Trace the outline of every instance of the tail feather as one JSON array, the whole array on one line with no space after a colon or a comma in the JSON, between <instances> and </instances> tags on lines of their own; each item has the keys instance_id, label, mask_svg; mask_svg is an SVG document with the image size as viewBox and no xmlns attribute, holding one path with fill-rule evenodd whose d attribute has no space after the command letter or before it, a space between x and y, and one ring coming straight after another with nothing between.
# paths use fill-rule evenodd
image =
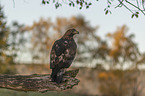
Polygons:
<instances>
[{"instance_id":1,"label":"tail feather","mask_svg":"<svg viewBox=\"0 0 145 96\"><path fill-rule=\"evenodd\" d=\"M62 82L63 76L63 72L60 70L57 74L56 84L57 82L58 84Z\"/></svg>"},{"instance_id":2,"label":"tail feather","mask_svg":"<svg viewBox=\"0 0 145 96\"><path fill-rule=\"evenodd\" d=\"M63 72L60 68L56 67L57 68L53 68L52 71L51 75L52 81L58 83L58 84L62 82L63 76Z\"/></svg>"}]
</instances>

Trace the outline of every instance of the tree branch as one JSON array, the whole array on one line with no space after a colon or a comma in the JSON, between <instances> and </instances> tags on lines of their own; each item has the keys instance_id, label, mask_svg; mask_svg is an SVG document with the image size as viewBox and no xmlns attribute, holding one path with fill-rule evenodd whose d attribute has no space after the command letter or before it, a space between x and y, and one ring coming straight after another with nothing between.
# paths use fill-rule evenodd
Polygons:
<instances>
[{"instance_id":1,"label":"tree branch","mask_svg":"<svg viewBox=\"0 0 145 96\"><path fill-rule=\"evenodd\" d=\"M55 90L53 91L59 91L69 89L73 87L74 85L78 85L79 81L80 82L79 80L75 78L77 74L79 71L79 69L76 70L66 71L64 75L63 82L61 84L57 84L57 83L51 81L50 74L40 74L24 75L0 75L0 88L4 88L20 91L26 91L24 92L31 91L36 91L40 92L44 93L43 92L51 91Z\"/></svg>"},{"instance_id":2,"label":"tree branch","mask_svg":"<svg viewBox=\"0 0 145 96\"><path fill-rule=\"evenodd\" d=\"M145 16L144 10L141 9L130 2L126 0L125 0L127 3L141 11Z\"/></svg>"},{"instance_id":3,"label":"tree branch","mask_svg":"<svg viewBox=\"0 0 145 96\"><path fill-rule=\"evenodd\" d=\"M118 6L122 5L128 10L132 13L133 13L132 10L129 9L123 2L123 1L118 0L120 4L114 8L120 7Z\"/></svg>"}]
</instances>

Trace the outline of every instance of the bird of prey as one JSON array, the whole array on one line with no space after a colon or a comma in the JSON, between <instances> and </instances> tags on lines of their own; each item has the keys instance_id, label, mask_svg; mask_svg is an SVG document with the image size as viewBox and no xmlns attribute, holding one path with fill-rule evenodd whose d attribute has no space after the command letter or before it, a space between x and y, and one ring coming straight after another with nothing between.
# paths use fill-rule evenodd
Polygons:
<instances>
[{"instance_id":1,"label":"bird of prey","mask_svg":"<svg viewBox=\"0 0 145 96\"><path fill-rule=\"evenodd\" d=\"M56 82L58 84L62 82L63 75L64 73L64 69L68 68L71 64L73 61L75 57L77 46L73 38L73 37L75 34L79 34L79 32L75 29L71 29L67 30L63 36L58 40L55 41L52 47L50 55L50 69L52 69L51 77L53 82Z\"/></svg>"}]
</instances>

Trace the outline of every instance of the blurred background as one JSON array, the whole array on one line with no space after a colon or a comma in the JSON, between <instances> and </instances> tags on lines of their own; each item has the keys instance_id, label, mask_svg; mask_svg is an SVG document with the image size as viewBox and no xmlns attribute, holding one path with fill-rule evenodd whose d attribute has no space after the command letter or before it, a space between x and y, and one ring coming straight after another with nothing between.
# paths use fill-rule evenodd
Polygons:
<instances>
[{"instance_id":1,"label":"blurred background","mask_svg":"<svg viewBox=\"0 0 145 96\"><path fill-rule=\"evenodd\" d=\"M131 18L132 14L124 8L115 9L111 9L112 14L108 14L105 9L108 4L104 1L91 1L91 5L87 9L83 8L81 9L78 7L72 7L66 4L58 8L52 4L43 4L42 0L0 0L0 74L21 74L25 75L32 74L47 74L51 72L49 68L49 56L52 45L54 41L58 39L70 28L74 28L78 30L80 34L74 37L77 43L78 47L77 51L77 55L70 69L74 69L79 68L80 70L77 77L80 81L79 85L76 86L71 89L61 92L49 92L45 93L31 92L22 92L14 91L6 89L0 89L0 96L66 96L130 96L143 96L145 93L145 76L144 78L145 70L145 40L144 36L145 26L145 16L141 13L138 18Z\"/></svg>"}]
</instances>

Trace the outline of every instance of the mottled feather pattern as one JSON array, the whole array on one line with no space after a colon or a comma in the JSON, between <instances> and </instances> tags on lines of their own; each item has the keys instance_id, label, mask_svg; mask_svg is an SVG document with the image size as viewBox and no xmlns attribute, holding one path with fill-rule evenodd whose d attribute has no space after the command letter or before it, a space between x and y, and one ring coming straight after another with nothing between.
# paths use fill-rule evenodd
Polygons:
<instances>
[{"instance_id":1,"label":"mottled feather pattern","mask_svg":"<svg viewBox=\"0 0 145 96\"><path fill-rule=\"evenodd\" d=\"M67 31L66 32L61 39L55 41L50 54L50 68L52 69L52 73L51 75L52 81L56 82L57 83L61 83L62 81L63 76L64 72L64 69L69 67L72 63L75 57L77 46L73 38L73 37L75 34L79 34L79 32L74 29L70 29Z\"/></svg>"},{"instance_id":2,"label":"mottled feather pattern","mask_svg":"<svg viewBox=\"0 0 145 96\"><path fill-rule=\"evenodd\" d=\"M60 65L57 65L61 67L65 66L66 62L67 63L67 67L69 67L73 60L75 56L76 52L77 45L75 44L74 40L66 40L68 41L64 40L60 40L55 42L53 48L51 49L55 49L51 51L51 58L50 56L51 60L50 68L54 68L58 63ZM61 41L61 43L61 44L57 44L60 43L60 42Z\"/></svg>"}]
</instances>

